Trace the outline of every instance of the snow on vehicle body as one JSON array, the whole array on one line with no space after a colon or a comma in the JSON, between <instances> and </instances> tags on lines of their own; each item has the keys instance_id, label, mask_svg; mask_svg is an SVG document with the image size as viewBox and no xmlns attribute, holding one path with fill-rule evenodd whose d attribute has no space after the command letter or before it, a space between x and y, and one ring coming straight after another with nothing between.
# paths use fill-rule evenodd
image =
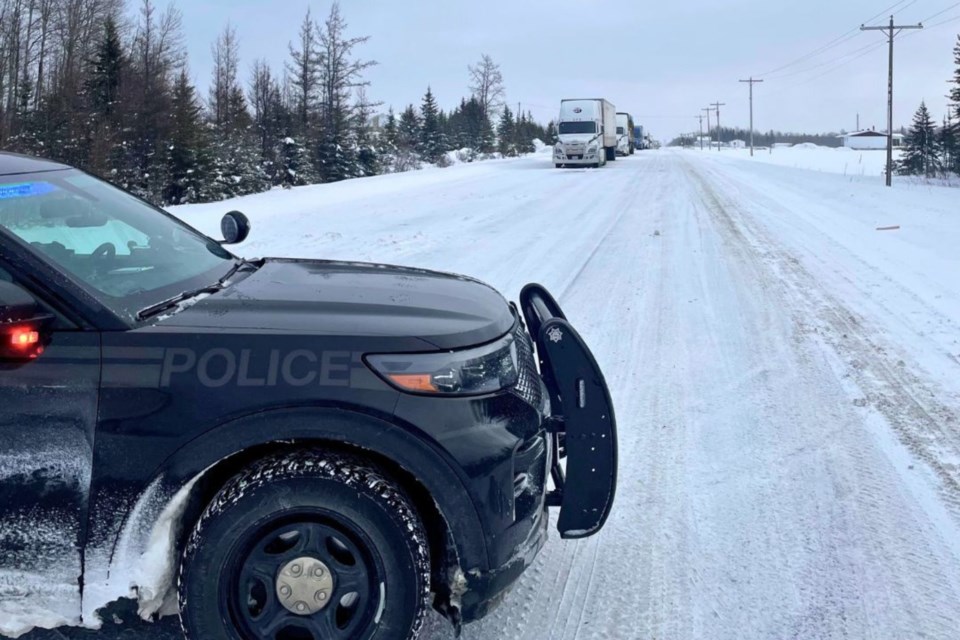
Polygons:
<instances>
[{"instance_id":1,"label":"snow on vehicle body","mask_svg":"<svg viewBox=\"0 0 960 640\"><path fill-rule=\"evenodd\" d=\"M554 163L559 168L563 166L590 166L599 167L616 158L617 137L616 130L616 107L605 99L566 99L561 101L561 108L558 123L558 139L554 151Z\"/></svg>"},{"instance_id":2,"label":"snow on vehicle body","mask_svg":"<svg viewBox=\"0 0 960 640\"><path fill-rule=\"evenodd\" d=\"M292 637L415 638L429 601L456 625L485 616L534 559L547 537L547 507L560 507L558 527L563 538L582 538L598 532L608 517L616 488L616 431L612 404L602 374L582 340L545 288L529 284L516 306L471 277L364 263L279 259L242 260L222 247L245 239L250 224L236 211L223 218L224 243L209 239L161 211L67 166L0 153L0 577L0 633L18 633L34 625L96 624L95 609L136 589L144 614L174 605L190 638L259 638L278 628ZM18 610L24 601L10 576L30 590L32 611Z\"/></svg>"},{"instance_id":3,"label":"snow on vehicle body","mask_svg":"<svg viewBox=\"0 0 960 640\"><path fill-rule=\"evenodd\" d=\"M635 150L633 136L634 123L633 118L629 113L619 112L616 114L617 122L617 154L624 156L632 155Z\"/></svg>"}]
</instances>

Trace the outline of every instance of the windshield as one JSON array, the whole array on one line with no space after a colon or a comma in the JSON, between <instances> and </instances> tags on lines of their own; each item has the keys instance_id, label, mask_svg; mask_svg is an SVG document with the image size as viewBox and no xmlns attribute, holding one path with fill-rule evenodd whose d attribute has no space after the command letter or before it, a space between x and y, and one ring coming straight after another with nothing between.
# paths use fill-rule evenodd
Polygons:
<instances>
[{"instance_id":1,"label":"windshield","mask_svg":"<svg viewBox=\"0 0 960 640\"><path fill-rule=\"evenodd\" d=\"M596 123L591 121L582 121L578 122L560 122L558 129L559 134L593 134L597 132Z\"/></svg>"},{"instance_id":2,"label":"windshield","mask_svg":"<svg viewBox=\"0 0 960 640\"><path fill-rule=\"evenodd\" d=\"M138 309L176 295L186 289L215 281L233 266L234 257L217 243L124 192L79 171L68 170L0 177L0 230L17 237L44 260L54 265L125 320L134 320Z\"/></svg>"}]
</instances>

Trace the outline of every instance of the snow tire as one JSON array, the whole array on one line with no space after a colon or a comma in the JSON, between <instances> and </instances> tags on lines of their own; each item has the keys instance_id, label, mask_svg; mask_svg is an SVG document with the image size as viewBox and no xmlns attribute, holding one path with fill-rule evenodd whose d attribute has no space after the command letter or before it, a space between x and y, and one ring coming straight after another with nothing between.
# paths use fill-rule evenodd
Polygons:
<instances>
[{"instance_id":1,"label":"snow tire","mask_svg":"<svg viewBox=\"0 0 960 640\"><path fill-rule=\"evenodd\" d=\"M344 531L344 537L359 558L354 564L373 567L366 580L370 593L356 599L365 604L342 637L370 640L416 639L420 635L430 596L430 562L427 536L417 512L403 490L379 468L358 456L314 450L306 450L264 459L230 480L207 506L182 553L179 576L179 604L182 629L188 640L258 640L256 616L251 618L243 603L249 579L235 558L266 557L265 549L276 550L276 540L288 540L297 526L311 527L298 545L326 536L325 531ZM258 616L273 615L282 630L288 618L295 630L299 621L309 624L325 615L338 625L343 600L335 586L328 607L309 616L297 617L282 607L273 585L266 581L258 588L265 602ZM312 556L328 563L336 575L337 559L323 558L323 548L331 548L331 538L327 538L315 554L295 546L276 556L274 577L293 556ZM273 539L262 537L274 522L278 527ZM313 637L325 634L314 630ZM250 540L275 540L267 543Z\"/></svg>"}]
</instances>

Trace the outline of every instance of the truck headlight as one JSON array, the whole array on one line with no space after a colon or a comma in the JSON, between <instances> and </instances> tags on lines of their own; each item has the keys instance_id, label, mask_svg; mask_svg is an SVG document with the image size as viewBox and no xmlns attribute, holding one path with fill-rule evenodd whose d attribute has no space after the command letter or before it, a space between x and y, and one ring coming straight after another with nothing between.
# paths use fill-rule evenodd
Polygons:
<instances>
[{"instance_id":1,"label":"truck headlight","mask_svg":"<svg viewBox=\"0 0 960 640\"><path fill-rule=\"evenodd\" d=\"M444 395L474 395L494 392L515 385L518 379L518 361L517 350L513 336L509 335L487 345L463 350L433 353L368 355L365 359L368 365L388 383L404 392Z\"/></svg>"},{"instance_id":2,"label":"truck headlight","mask_svg":"<svg viewBox=\"0 0 960 640\"><path fill-rule=\"evenodd\" d=\"M598 152L598 146L596 145L592 145L594 146L589 147L588 152L594 154Z\"/></svg>"}]
</instances>

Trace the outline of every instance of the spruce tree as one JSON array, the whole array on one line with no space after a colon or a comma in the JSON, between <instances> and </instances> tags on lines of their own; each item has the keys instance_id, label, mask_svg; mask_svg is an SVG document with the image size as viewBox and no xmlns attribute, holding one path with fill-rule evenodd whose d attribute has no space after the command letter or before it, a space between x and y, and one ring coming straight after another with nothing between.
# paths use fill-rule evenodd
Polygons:
<instances>
[{"instance_id":1,"label":"spruce tree","mask_svg":"<svg viewBox=\"0 0 960 640\"><path fill-rule=\"evenodd\" d=\"M314 184L319 182L319 177L313 165L310 154L304 146L292 138L288 137L280 142L280 149L278 153L282 164L279 176L279 184L286 188Z\"/></svg>"},{"instance_id":2,"label":"spruce tree","mask_svg":"<svg viewBox=\"0 0 960 640\"><path fill-rule=\"evenodd\" d=\"M513 114L507 105L504 107L497 130L498 140L498 149L501 154L505 156L512 156L516 155L516 124Z\"/></svg>"},{"instance_id":3,"label":"spruce tree","mask_svg":"<svg viewBox=\"0 0 960 640\"><path fill-rule=\"evenodd\" d=\"M186 69L182 69L175 83L171 99L170 120L171 118L170 138L166 145L165 157L167 182L163 189L162 196L164 204L176 205L202 201L211 195L206 191L206 184L209 178L209 153L201 107L194 88L188 78Z\"/></svg>"},{"instance_id":4,"label":"spruce tree","mask_svg":"<svg viewBox=\"0 0 960 640\"><path fill-rule=\"evenodd\" d=\"M440 124L437 104L430 88L428 87L421 106L421 123L418 149L422 158L426 161L432 163L438 163L445 154L446 146Z\"/></svg>"},{"instance_id":5,"label":"spruce tree","mask_svg":"<svg viewBox=\"0 0 960 640\"><path fill-rule=\"evenodd\" d=\"M940 172L940 156L935 123L931 117L924 101L920 105L914 117L913 123L906 138L903 155L897 166L898 172L902 175L918 175L932 178Z\"/></svg>"},{"instance_id":6,"label":"spruce tree","mask_svg":"<svg viewBox=\"0 0 960 640\"><path fill-rule=\"evenodd\" d=\"M949 116L945 117L941 128L938 133L938 145L940 153L940 164L945 172L960 174L960 143L958 136L957 126Z\"/></svg>"},{"instance_id":7,"label":"spruce tree","mask_svg":"<svg viewBox=\"0 0 960 640\"><path fill-rule=\"evenodd\" d=\"M420 138L421 124L420 119L413 105L409 105L401 114L398 126L398 148L403 151L416 152Z\"/></svg>"},{"instance_id":8,"label":"spruce tree","mask_svg":"<svg viewBox=\"0 0 960 640\"><path fill-rule=\"evenodd\" d=\"M116 23L112 17L108 17L104 24L104 35L91 66L87 83L87 91L91 104L91 110L95 115L108 116L112 114L118 97L124 55L120 38Z\"/></svg>"},{"instance_id":9,"label":"spruce tree","mask_svg":"<svg viewBox=\"0 0 960 640\"><path fill-rule=\"evenodd\" d=\"M388 148L396 148L398 140L398 129L397 120L393 108L390 106L382 132L383 140Z\"/></svg>"},{"instance_id":10,"label":"spruce tree","mask_svg":"<svg viewBox=\"0 0 960 640\"><path fill-rule=\"evenodd\" d=\"M950 103L950 120L956 123L960 123L960 35L953 50L955 67L954 74L950 82L952 86L948 96ZM941 150L949 159L948 170L960 174L960 137L954 124L947 133L943 142L946 146Z\"/></svg>"}]
</instances>

